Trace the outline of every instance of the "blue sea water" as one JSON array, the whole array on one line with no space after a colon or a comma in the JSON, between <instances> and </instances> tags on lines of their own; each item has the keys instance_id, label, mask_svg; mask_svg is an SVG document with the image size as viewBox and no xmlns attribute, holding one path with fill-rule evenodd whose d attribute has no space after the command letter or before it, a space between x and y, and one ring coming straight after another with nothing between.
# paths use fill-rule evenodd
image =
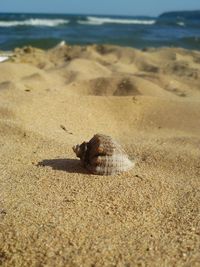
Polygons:
<instances>
[{"instance_id":1,"label":"blue sea water","mask_svg":"<svg viewBox=\"0 0 200 267\"><path fill-rule=\"evenodd\" d=\"M69 44L78 44L82 45L89 44L112 44L139 48L169 46L200 50L200 12L170 12L157 17L146 17L136 16L132 17L116 16L79 15L44 14L16 14L4 13L0 14L0 50L11 50L17 47L21 47L26 45L30 45L44 49L51 48L63 40Z\"/></svg>"}]
</instances>

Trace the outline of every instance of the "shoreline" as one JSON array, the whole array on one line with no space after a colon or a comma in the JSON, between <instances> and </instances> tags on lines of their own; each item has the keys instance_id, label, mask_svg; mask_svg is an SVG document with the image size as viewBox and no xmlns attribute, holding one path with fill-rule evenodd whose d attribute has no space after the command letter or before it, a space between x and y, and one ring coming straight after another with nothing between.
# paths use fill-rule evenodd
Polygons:
<instances>
[{"instance_id":1,"label":"shoreline","mask_svg":"<svg viewBox=\"0 0 200 267\"><path fill-rule=\"evenodd\" d=\"M118 49L130 49L142 52L153 52L166 50L177 51L177 52L182 50L183 52L187 53L191 53L195 52L196 53L200 53L200 50L196 49L190 49L179 46L160 46L158 47L152 46L140 48L126 45L121 45L105 43L101 43L83 44L74 44L68 43L64 40L62 40L55 45L49 48L42 48L35 46L27 44L27 45L20 46L16 46L15 48L8 50L0 50L0 56L11 57L16 54L15 51L22 51L19 53L23 53L23 50L34 50L43 51L44 53L48 53L48 51L53 51L58 48L64 47L64 46L73 48L74 47L79 47L85 49L89 47L95 47L98 49L96 50L106 47L110 47Z\"/></svg>"},{"instance_id":2,"label":"shoreline","mask_svg":"<svg viewBox=\"0 0 200 267\"><path fill-rule=\"evenodd\" d=\"M37 47L50 49L64 38L66 42L73 44L86 45L96 43L107 43L138 48L153 47L163 47L169 46L200 50L200 44L197 32L199 18L197 13L191 11L178 15L178 13L172 13L154 18L143 16L129 16L131 17L115 16L115 17L106 15L102 16L85 14L81 15L68 15L28 14L5 14L0 14L0 37L1 48L5 49L13 49L17 46L21 47L29 44ZM43 33L44 29L48 33L44 37ZM27 35L28 30L31 34Z\"/></svg>"}]
</instances>

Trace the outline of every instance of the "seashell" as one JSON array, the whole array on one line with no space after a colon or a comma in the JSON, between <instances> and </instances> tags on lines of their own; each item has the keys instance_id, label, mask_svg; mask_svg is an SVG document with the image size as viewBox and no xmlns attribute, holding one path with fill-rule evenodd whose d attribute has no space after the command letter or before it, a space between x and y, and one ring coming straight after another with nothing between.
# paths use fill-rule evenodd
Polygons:
<instances>
[{"instance_id":1,"label":"seashell","mask_svg":"<svg viewBox=\"0 0 200 267\"><path fill-rule=\"evenodd\" d=\"M130 170L135 164L135 162L130 161L127 154L119 144L109 136L101 134L97 134L88 142L84 142L80 145L73 146L73 151L75 152L76 156L80 158L82 163L84 167L94 174L105 175L111 175Z\"/></svg>"}]
</instances>

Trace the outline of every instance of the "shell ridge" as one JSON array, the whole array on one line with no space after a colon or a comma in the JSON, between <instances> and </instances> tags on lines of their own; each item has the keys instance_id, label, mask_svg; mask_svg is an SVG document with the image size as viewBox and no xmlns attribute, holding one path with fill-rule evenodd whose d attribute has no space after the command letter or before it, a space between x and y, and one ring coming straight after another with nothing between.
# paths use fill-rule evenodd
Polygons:
<instances>
[{"instance_id":1,"label":"shell ridge","mask_svg":"<svg viewBox=\"0 0 200 267\"><path fill-rule=\"evenodd\" d=\"M131 161L125 151L120 144L119 144L109 136L101 134L95 134L89 142L85 142L80 145L74 146L73 149L76 154L81 160L86 168L90 171L95 174L104 175L110 175L119 173L125 171L127 171L134 167L136 161Z\"/></svg>"}]
</instances>

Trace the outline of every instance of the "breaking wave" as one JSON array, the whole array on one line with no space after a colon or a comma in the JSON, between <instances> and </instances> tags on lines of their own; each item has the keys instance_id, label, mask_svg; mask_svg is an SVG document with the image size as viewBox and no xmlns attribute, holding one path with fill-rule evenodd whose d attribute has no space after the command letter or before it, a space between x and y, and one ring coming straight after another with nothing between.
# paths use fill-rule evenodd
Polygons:
<instances>
[{"instance_id":1,"label":"breaking wave","mask_svg":"<svg viewBox=\"0 0 200 267\"><path fill-rule=\"evenodd\" d=\"M54 27L60 25L69 23L69 20L59 19L26 19L28 20L20 21L0 21L0 27L8 27L25 26L41 26Z\"/></svg>"},{"instance_id":2,"label":"breaking wave","mask_svg":"<svg viewBox=\"0 0 200 267\"><path fill-rule=\"evenodd\" d=\"M100 25L108 23L114 24L112 23L119 24L143 24L150 25L155 24L156 20L151 20L133 19L124 19L106 18L106 17L104 18L88 16L87 19L88 20L79 20L78 22L79 24L94 25Z\"/></svg>"},{"instance_id":3,"label":"breaking wave","mask_svg":"<svg viewBox=\"0 0 200 267\"><path fill-rule=\"evenodd\" d=\"M178 25L182 27L186 26L185 25L185 23L183 22L177 22L177 26Z\"/></svg>"}]
</instances>

